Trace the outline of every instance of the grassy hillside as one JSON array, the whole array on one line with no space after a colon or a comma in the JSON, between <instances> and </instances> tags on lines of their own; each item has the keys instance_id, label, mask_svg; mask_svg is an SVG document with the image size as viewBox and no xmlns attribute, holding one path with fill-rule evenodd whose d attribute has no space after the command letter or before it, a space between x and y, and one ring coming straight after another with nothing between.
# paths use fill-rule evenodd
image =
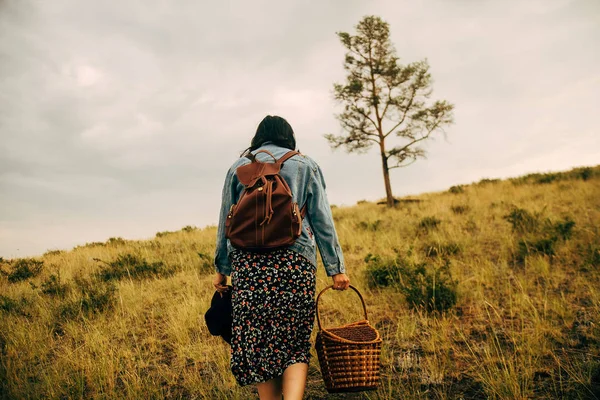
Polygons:
<instances>
[{"instance_id":1,"label":"grassy hillside","mask_svg":"<svg viewBox=\"0 0 600 400\"><path fill-rule=\"evenodd\" d=\"M500 398L505 399L543 398L600 399L600 166L552 174L535 174L504 181L489 180L405 199L394 209L363 201L353 207L333 209L351 281L364 295L370 318L384 336L382 377L379 391L358 395L337 395L329 398L408 399ZM0 260L0 398L176 398L247 399L255 396L252 388L238 388L228 369L229 348L222 340L210 336L202 320L212 295L212 258L216 228L185 228L181 231L158 233L152 241L131 241L113 238L104 243L91 243L66 251L51 251L36 259ZM360 318L360 303L352 292L328 292L322 298L321 309L328 326ZM306 398L326 398L314 349ZM318 291L331 282L319 265Z\"/></svg>"}]
</instances>

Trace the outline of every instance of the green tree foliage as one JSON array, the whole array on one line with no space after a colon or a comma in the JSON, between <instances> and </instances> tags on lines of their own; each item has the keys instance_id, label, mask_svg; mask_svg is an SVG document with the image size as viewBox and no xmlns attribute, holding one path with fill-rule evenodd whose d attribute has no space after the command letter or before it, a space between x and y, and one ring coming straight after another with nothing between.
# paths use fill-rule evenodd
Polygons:
<instances>
[{"instance_id":1,"label":"green tree foliage","mask_svg":"<svg viewBox=\"0 0 600 400\"><path fill-rule=\"evenodd\" d=\"M380 152L388 207L392 207L394 203L388 170L409 165L425 155L425 150L421 146L422 142L430 138L434 132L443 131L443 127L453 122L453 105L444 100L431 101L431 77L427 60L420 61L404 65L400 63L390 39L389 25L377 16L365 16L356 27L356 36L342 31L336 34L347 51L344 62L344 67L347 72L347 81L342 84L334 84L335 100L344 106L343 112L336 116L346 134L339 136L329 134L325 136L333 148L344 147L350 152L360 152L368 150L373 144L377 144ZM392 138L396 138L395 146L390 143Z\"/></svg>"}]
</instances>

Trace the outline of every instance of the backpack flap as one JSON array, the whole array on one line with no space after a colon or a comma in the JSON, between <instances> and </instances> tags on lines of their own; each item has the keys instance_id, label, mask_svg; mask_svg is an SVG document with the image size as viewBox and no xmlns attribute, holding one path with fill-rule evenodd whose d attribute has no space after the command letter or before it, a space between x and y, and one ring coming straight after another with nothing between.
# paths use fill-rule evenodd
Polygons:
<instances>
[{"instance_id":1,"label":"backpack flap","mask_svg":"<svg viewBox=\"0 0 600 400\"><path fill-rule=\"evenodd\" d=\"M260 180L266 176L273 176L278 174L281 168L281 164L273 163L264 163L256 161L239 167L235 170L239 181L247 188L253 187Z\"/></svg>"}]
</instances>

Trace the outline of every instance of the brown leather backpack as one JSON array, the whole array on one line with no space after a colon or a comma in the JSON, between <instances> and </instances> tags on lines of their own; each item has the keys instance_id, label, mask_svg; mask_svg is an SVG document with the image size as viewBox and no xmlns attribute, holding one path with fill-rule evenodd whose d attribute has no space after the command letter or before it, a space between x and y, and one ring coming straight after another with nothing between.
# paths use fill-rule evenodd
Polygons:
<instances>
[{"instance_id":1,"label":"brown leather backpack","mask_svg":"<svg viewBox=\"0 0 600 400\"><path fill-rule=\"evenodd\" d=\"M295 155L301 154L295 151L290 151L278 160L267 150L260 150L254 155L247 155L251 163L238 167L236 173L239 180L245 187L238 202L231 207L226 221L226 236L234 247L250 250L269 250L292 245L300 235L302 228L302 221L306 213L305 206L300 212L298 204L294 202L289 186L279 172L284 162ZM257 161L255 155L262 152L269 154L276 162L270 163Z\"/></svg>"}]
</instances>

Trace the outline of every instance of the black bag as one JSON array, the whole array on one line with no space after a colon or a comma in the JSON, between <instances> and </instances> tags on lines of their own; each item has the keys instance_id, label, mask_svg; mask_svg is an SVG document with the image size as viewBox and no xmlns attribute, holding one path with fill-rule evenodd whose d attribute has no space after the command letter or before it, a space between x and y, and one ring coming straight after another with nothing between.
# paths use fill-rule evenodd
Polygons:
<instances>
[{"instance_id":1,"label":"black bag","mask_svg":"<svg viewBox=\"0 0 600 400\"><path fill-rule=\"evenodd\" d=\"M211 307L205 312L205 321L209 331L214 336L220 336L229 344L231 344L232 332L232 325L233 321L232 314L232 304L231 300L232 286L228 285L229 290L222 293L215 291L211 301Z\"/></svg>"}]
</instances>

